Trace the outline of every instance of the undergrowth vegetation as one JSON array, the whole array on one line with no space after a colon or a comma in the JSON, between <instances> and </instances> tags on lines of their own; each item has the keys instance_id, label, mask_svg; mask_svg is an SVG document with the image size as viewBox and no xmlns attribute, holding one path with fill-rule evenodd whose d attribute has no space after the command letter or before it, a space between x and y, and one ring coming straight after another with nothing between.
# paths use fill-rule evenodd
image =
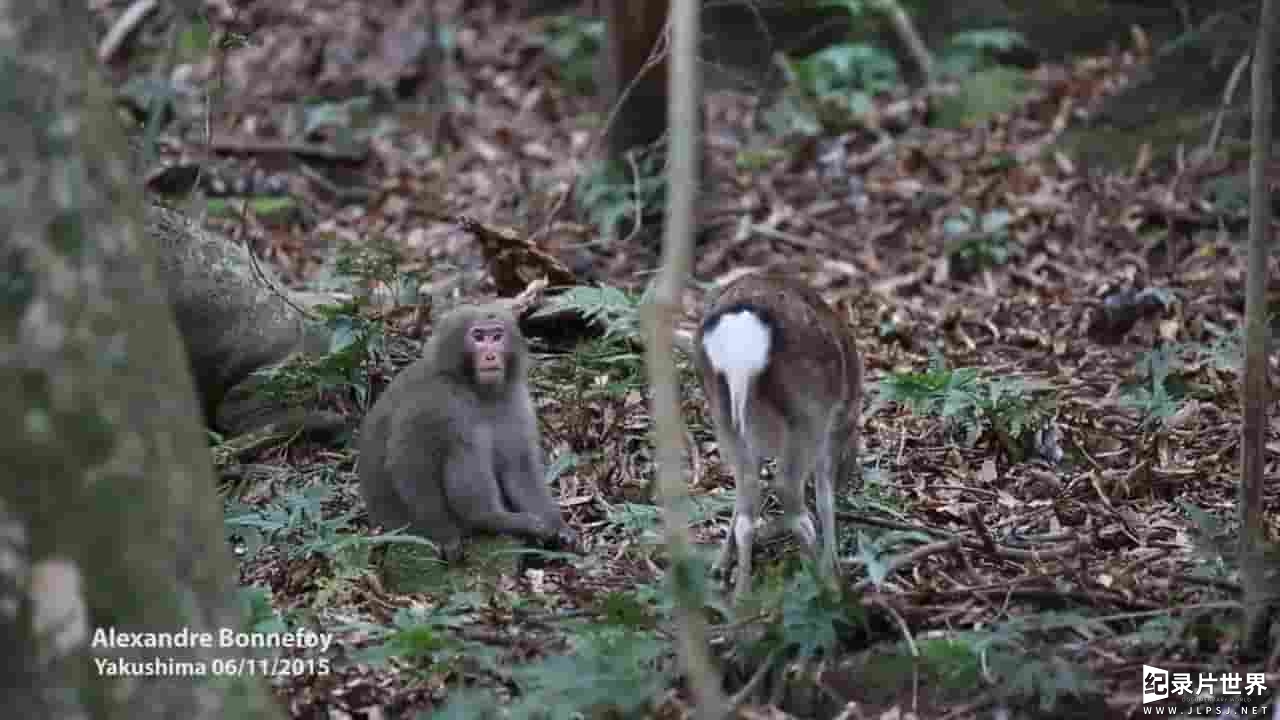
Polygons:
<instances>
[{"instance_id":1,"label":"undergrowth vegetation","mask_svg":"<svg viewBox=\"0 0 1280 720\"><path fill-rule=\"evenodd\" d=\"M706 197L710 228L699 245L699 279L716 280L743 267L777 265L816 278L849 315L868 363L859 488L848 477L837 500L844 591L825 589L790 541L760 543L756 591L737 609L708 584L704 611L723 654L728 688L742 688L760 668L772 702L806 684L831 705L859 701L941 717L952 707L1004 705L1059 716L1102 716L1123 672L1153 661L1205 662L1234 641L1238 576L1226 488L1238 450L1223 429L1236 421L1240 339L1228 296L1238 252L1227 240L1197 235L1189 242L1133 230L1161 213L1134 214L1167 194L1149 175L1083 179L1067 162L1040 162L1018 145L1039 142L1058 106L1018 115L1030 74L995 62L1024 41L1011 30L954 33L937 48L938 95L891 130L881 114L908 74L894 52L862 34L803 57L782 57L786 86L732 105L734 123L708 152L728 177ZM666 200L664 169L655 148L612 166L580 151L586 102L520 85L551 75L570 93L592 89L604 32L600 21L567 15L536 25L536 35L448 24L450 60L470 69L456 84L442 136L427 138L414 114L393 132L370 120L373 102L291 101L290 138L379 139L369 187L336 200L315 235L338 252L309 279L349 293L351 300L313 311L337 332L329 352L261 372L265 396L294 405L333 400L356 416L368 408L381 385L416 355L423 322L455 302L495 291L474 243L438 219L445 212L505 220L540 218L540 208L564 206L539 246L566 259L581 244L599 251L591 283L552 289L534 318L570 312L602 332L570 348L535 345L534 392L548 461L547 482L557 484L565 517L589 539L585 556L499 547L500 572L469 571L434 589L396 592L383 571L388 556L431 544L402 532L370 533L353 479L356 455L349 447L316 449L300 439L222 453L218 463L256 481L226 505L226 530L241 560L246 624L261 631L306 627L336 632L343 647L334 677L281 680L280 690L307 712L350 713L377 706L447 718L671 717L681 705L661 511L650 496L654 465L640 317L649 276L631 256L633 232L651 228ZM679 355L681 394L691 466L689 515L703 565L727 533L735 496L688 358ZM1143 285L1162 302L1120 344L1093 342L1085 331L1112 293ZM478 39L520 49L520 61L490 66ZM1114 84L1115 67L1073 69L1078 86ZM873 1L841 0L856 24L881 17ZM259 196L247 213L276 213L282 202ZM325 700L337 685L356 689L340 701ZM236 51L256 43L234 34ZM1069 194L1085 185L1096 198Z\"/></svg>"},{"instance_id":2,"label":"undergrowth vegetation","mask_svg":"<svg viewBox=\"0 0 1280 720\"><path fill-rule=\"evenodd\" d=\"M947 368L945 360L936 350L931 356L928 368L921 372L895 372L884 378L878 386L877 403L900 403L915 413L939 417L971 448L984 436L990 436L995 440L994 446L1013 462L1025 460L1031 438L1046 429L1054 414L1054 402L1049 383L1014 377L987 377L977 368Z\"/></svg>"},{"instance_id":3,"label":"undergrowth vegetation","mask_svg":"<svg viewBox=\"0 0 1280 720\"><path fill-rule=\"evenodd\" d=\"M857 674L886 699L901 691L903 678L918 672L941 697L961 701L979 684L995 689L1001 702L1030 704L1049 712L1104 692L1103 682L1082 664L1075 640L1103 636L1134 649L1217 632L1222 617L1211 610L1186 616L1164 611L1106 615L1080 606L1007 616L982 629L903 637L901 623L883 608L854 594L835 595L818 582L811 567L785 546L770 546L756 591L739 609L714 600L705 611L726 629L750 622L760 629L741 650L756 662L836 660L851 647L877 647L857 662ZM479 580L426 608L400 608L384 622L362 621L348 627L366 638L349 662L396 672L410 683L499 672L502 653L465 629L487 614L545 618L546 656L506 673L513 687L505 717L559 717L578 711L627 715L650 711L675 673L674 649L659 629L670 621L671 594L658 582L586 594L582 611L561 617L542 600L530 600L487 580ZM632 432L633 443L608 441L628 434L622 422L642 404L645 388L638 315L646 296L602 285L573 287L551 297L541 314L572 310L602 328L601 336L561 354L542 355L535 379L539 392L560 406L556 436L576 439L554 453L547 472L549 483L603 467L606 454L625 451L633 462L648 463L644 432ZM867 414L878 417L898 406L924 421L935 421L961 448L985 447L1006 463L1057 462L1062 456L1043 455L1042 435L1058 417L1058 391L1053 383L950 365L936 347L923 369L887 371L875 385ZM331 471L304 487L252 505L229 500L226 528L248 560L267 548L284 548L287 561L324 561L325 572L314 581L316 610L351 593L375 570L375 547L428 542L396 532L371 537L360 530L357 506L340 500ZM381 323L366 320L357 303L324 309L328 321L350 329L330 355L274 373L275 391L345 384L368 401L367 361L387 351ZM1226 336L1205 347L1166 344L1136 359L1123 399L1153 428L1174 415L1190 391L1177 372L1181 357L1231 369L1239 339ZM954 536L939 531L886 527L855 527L846 521L841 544L847 567L865 574L867 588L889 592L901 557ZM635 499L604 503L592 534L622 549L615 562L662 563L661 513L643 491ZM879 468L887 460L874 451L862 457L863 491L837 499L845 518L867 510L902 519L905 496ZM395 298L417 279L400 276L394 253L376 243L343 258L339 272L357 284L383 287ZM703 533L725 525L732 511L733 491L695 492L690 509L692 526ZM481 688L458 689L441 717L490 718L494 694ZM1230 552L1215 544L1214 519L1189 504L1183 509L1201 533L1221 579L1230 569ZM262 587L245 593L254 626L288 626L301 618L273 614ZM682 380L697 405L696 382L684 359ZM572 559L582 573L602 570L598 559ZM695 415L694 436L710 443L711 429ZM552 561L556 555L527 549L522 557ZM992 592L1058 592L1048 587L1021 591L992 588ZM617 419L601 431L602 414Z\"/></svg>"}]
</instances>

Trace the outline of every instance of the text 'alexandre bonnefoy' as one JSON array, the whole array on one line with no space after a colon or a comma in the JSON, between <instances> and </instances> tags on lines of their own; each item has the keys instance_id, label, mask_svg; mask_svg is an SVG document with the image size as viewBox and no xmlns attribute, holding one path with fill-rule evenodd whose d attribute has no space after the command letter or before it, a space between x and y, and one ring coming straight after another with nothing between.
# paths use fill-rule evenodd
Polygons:
<instances>
[{"instance_id":1,"label":"text 'alexandre bonnefoy'","mask_svg":"<svg viewBox=\"0 0 1280 720\"><path fill-rule=\"evenodd\" d=\"M113 628L96 628L90 645L96 649L122 649L126 648L153 649L201 648L214 649L278 648L289 649L313 649L323 652L328 650L332 642L332 634L303 629L286 632L244 632L225 628L215 631L194 631L186 628L170 632L132 632L120 631Z\"/></svg>"}]
</instances>

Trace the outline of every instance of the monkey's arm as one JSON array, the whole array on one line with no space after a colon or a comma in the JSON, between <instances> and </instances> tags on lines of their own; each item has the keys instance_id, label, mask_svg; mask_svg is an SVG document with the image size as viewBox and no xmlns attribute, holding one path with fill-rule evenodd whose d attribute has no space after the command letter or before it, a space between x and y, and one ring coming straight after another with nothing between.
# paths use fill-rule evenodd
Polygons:
<instances>
[{"instance_id":1,"label":"monkey's arm","mask_svg":"<svg viewBox=\"0 0 1280 720\"><path fill-rule=\"evenodd\" d=\"M448 547L462 538L466 530L452 514L446 501L443 475L444 461L452 436L443 422L437 422L430 414L414 416L395 413L398 408L380 400L367 417L361 435L361 452L360 463L362 488L373 519L389 529L407 523L412 532ZM394 385L389 391L399 390Z\"/></svg>"},{"instance_id":2,"label":"monkey's arm","mask_svg":"<svg viewBox=\"0 0 1280 720\"><path fill-rule=\"evenodd\" d=\"M558 526L549 525L544 517L528 512L511 512L503 504L503 494L494 471L495 467L492 444L488 438L474 437L467 441L455 443L450 449L443 466L443 487L449 509L459 524L466 529L495 534L508 534L537 539L544 539L554 536Z\"/></svg>"},{"instance_id":3,"label":"monkey's arm","mask_svg":"<svg viewBox=\"0 0 1280 720\"><path fill-rule=\"evenodd\" d=\"M494 438L501 443L497 449L499 481L507 507L513 511L531 513L543 518L553 529L564 526L558 505L552 496L545 480L545 463L531 398L526 397L516 404L516 411L508 418Z\"/></svg>"},{"instance_id":4,"label":"monkey's arm","mask_svg":"<svg viewBox=\"0 0 1280 720\"><path fill-rule=\"evenodd\" d=\"M575 549L578 545L578 535L563 520L558 503L554 499L545 481L545 470L540 449L535 437L522 455L503 464L499 479L505 505L514 512L527 513L542 519L549 531L548 539L553 546L565 549Z\"/></svg>"},{"instance_id":5,"label":"monkey's arm","mask_svg":"<svg viewBox=\"0 0 1280 720\"><path fill-rule=\"evenodd\" d=\"M545 482L545 462L537 433L528 430L536 421L530 412L526 421L513 422L502 428L498 438L500 445L497 449L499 482L507 506L514 511L534 513L559 524L559 513Z\"/></svg>"}]
</instances>

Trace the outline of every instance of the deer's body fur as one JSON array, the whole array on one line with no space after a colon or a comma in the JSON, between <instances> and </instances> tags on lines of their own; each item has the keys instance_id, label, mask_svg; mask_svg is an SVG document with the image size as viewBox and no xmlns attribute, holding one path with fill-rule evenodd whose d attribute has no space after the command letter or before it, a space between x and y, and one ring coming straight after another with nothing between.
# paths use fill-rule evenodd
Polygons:
<instances>
[{"instance_id":1,"label":"deer's body fur","mask_svg":"<svg viewBox=\"0 0 1280 720\"><path fill-rule=\"evenodd\" d=\"M728 284L708 310L695 339L695 361L712 414L722 460L733 468L737 489L734 519L715 567L722 572L737 560L733 584L735 600L749 592L753 543L761 496L760 461L767 456L780 458L780 472L774 486L783 509L783 521L826 573L832 578L836 572L835 483L854 469L859 449L862 366L850 329L811 286L777 275L752 274ZM814 476L819 528L815 528L804 502L806 481Z\"/></svg>"}]
</instances>

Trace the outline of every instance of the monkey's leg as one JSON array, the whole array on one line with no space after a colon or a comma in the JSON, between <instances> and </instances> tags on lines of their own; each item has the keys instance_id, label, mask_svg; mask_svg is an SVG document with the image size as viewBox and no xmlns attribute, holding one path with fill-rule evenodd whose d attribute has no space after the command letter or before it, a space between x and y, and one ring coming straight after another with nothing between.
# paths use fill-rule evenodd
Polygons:
<instances>
[{"instance_id":1,"label":"monkey's leg","mask_svg":"<svg viewBox=\"0 0 1280 720\"><path fill-rule=\"evenodd\" d=\"M460 547L465 528L461 527L450 511L439 480L426 473L418 462L389 467L390 479L373 482L365 492L371 517L389 531L407 526L411 532L433 542L446 560L456 559L460 554ZM385 481L388 490L378 489ZM371 453L368 460L375 460ZM366 462L362 455L361 462Z\"/></svg>"},{"instance_id":2,"label":"monkey's leg","mask_svg":"<svg viewBox=\"0 0 1280 720\"><path fill-rule=\"evenodd\" d=\"M492 454L485 448L478 452L472 448L468 453L457 449L445 465L444 491L449 509L463 528L493 534L505 534L540 540L549 539L555 532L542 517L529 513L508 511L504 505L502 491L494 471Z\"/></svg>"}]
</instances>

